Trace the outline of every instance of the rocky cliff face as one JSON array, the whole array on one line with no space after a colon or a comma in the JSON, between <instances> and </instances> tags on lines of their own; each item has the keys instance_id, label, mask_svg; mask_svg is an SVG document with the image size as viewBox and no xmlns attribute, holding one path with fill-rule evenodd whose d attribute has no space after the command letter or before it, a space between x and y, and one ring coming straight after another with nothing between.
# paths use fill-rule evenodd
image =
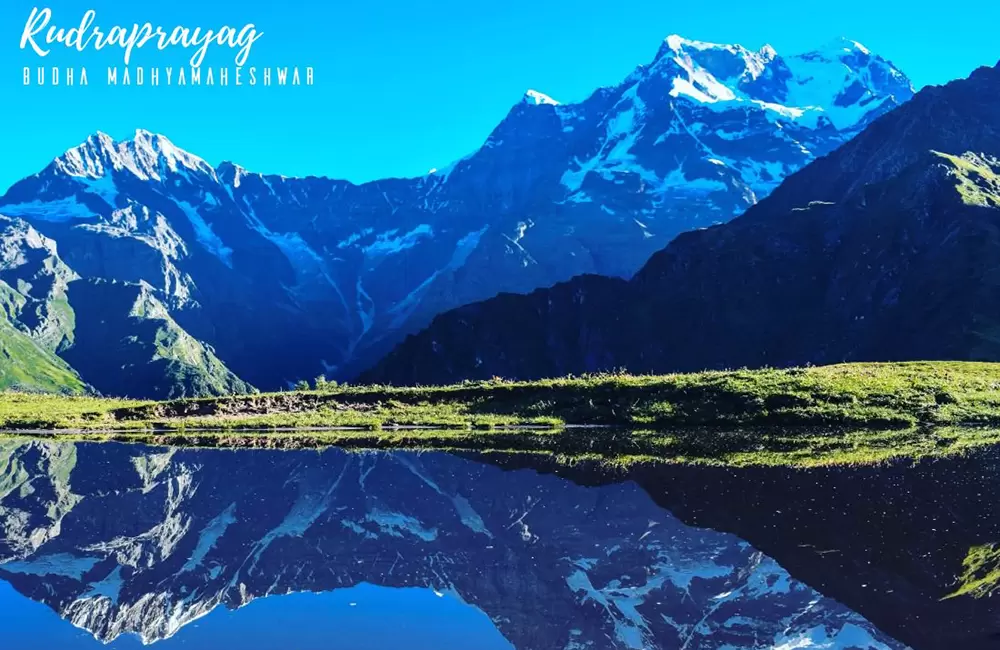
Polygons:
<instances>
[{"instance_id":1,"label":"rocky cliff face","mask_svg":"<svg viewBox=\"0 0 1000 650\"><path fill-rule=\"evenodd\" d=\"M685 526L632 484L588 488L529 470L509 471L444 454L185 451L114 445L5 443L0 466L0 577L105 642L130 633L149 643L171 636L215 607L239 608L255 599L301 591L326 591L365 582L392 587L415 586L451 593L488 614L500 631L519 649L646 648L788 648L873 649L902 648L860 616L790 577L777 563L735 536Z\"/></svg>"},{"instance_id":2,"label":"rocky cliff face","mask_svg":"<svg viewBox=\"0 0 1000 650\"><path fill-rule=\"evenodd\" d=\"M23 220L0 216L0 330L0 389L72 393L84 392L87 388L77 372L56 354L72 343L74 322L67 296L68 284L78 276L58 258L55 242L42 235Z\"/></svg>"},{"instance_id":3,"label":"rocky cliff face","mask_svg":"<svg viewBox=\"0 0 1000 650\"><path fill-rule=\"evenodd\" d=\"M739 46L708 44L670 36L649 65L639 67L619 85L603 88L577 104L562 104L534 90L525 95L474 154L420 178L383 180L362 185L322 178L290 178L252 173L231 162L214 167L161 136L139 130L131 140L116 141L100 133L68 151L39 173L16 184L0 200L0 212L22 219L57 244L59 257L79 278L144 285L177 325L225 364L225 372L198 366L199 387L161 380L174 395L232 383L224 374L230 371L252 385L271 388L322 373L347 378L371 364L405 336L426 326L436 314L504 292L528 292L586 273L628 278L654 253L681 232L730 220L771 192L784 177L848 140L878 116L910 99L912 86L894 66L851 41L837 41L806 55L781 57L769 46L755 52ZM80 370L93 385L120 386L123 380L84 370ZM145 382L132 382L138 394L163 394ZM80 360L92 353L80 344L74 358Z\"/></svg>"},{"instance_id":4,"label":"rocky cliff face","mask_svg":"<svg viewBox=\"0 0 1000 650\"><path fill-rule=\"evenodd\" d=\"M523 378L619 368L648 372L869 360L948 359L997 360L1000 356L995 337L1000 316L993 260L1000 250L997 228L1000 204L1000 68L983 68L965 80L923 90L908 104L878 119L847 144L788 178L774 193L728 224L682 235L657 254L629 281L584 277L526 296L504 296L442 315L424 332L408 340L368 375L370 380L429 383L495 375Z\"/></svg>"}]
</instances>

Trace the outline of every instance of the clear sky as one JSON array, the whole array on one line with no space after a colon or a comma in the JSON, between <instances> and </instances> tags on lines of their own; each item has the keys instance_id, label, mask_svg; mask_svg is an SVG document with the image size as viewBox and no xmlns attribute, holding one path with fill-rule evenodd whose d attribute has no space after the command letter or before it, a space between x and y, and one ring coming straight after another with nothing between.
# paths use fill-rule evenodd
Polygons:
<instances>
[{"instance_id":1,"label":"clear sky","mask_svg":"<svg viewBox=\"0 0 1000 650\"><path fill-rule=\"evenodd\" d=\"M120 0L5 0L0 5L0 114L4 119L3 154L0 158L0 190L43 167L57 155L99 129L117 138L130 136L137 127L164 134L180 146L215 164L230 159L256 171L294 175L327 175L359 182L381 177L419 175L475 150L527 88L540 90L563 102L582 99L598 86L617 83L637 65L650 61L664 37L674 32L698 40L741 44L755 49L769 42L780 53L792 54L812 49L838 36L853 38L897 64L918 86L941 83L1000 59L996 28L1000 21L1000 4L978 3L973 20L966 11L945 11L925 0L758 1L578 0L248 0L237 1L189 0L154 3ZM53 8L53 24L71 28L90 7L97 11L97 26L143 23L209 28L253 22L264 34L251 50L248 66L314 66L316 85L298 88L119 88L105 86L106 66L122 64L120 50L75 52L58 46L45 60L18 47L25 22L35 4ZM23 66L87 66L90 87L23 87ZM191 53L161 52L148 47L134 54L133 66L180 66ZM204 64L233 66L234 52L219 49Z\"/></svg>"}]
</instances>

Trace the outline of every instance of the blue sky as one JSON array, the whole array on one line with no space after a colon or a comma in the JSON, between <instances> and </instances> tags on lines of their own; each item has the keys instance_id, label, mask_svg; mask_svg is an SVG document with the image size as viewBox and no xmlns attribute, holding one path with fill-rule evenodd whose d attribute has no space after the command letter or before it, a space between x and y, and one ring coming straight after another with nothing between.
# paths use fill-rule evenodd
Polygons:
<instances>
[{"instance_id":1,"label":"blue sky","mask_svg":"<svg viewBox=\"0 0 1000 650\"><path fill-rule=\"evenodd\" d=\"M0 189L42 168L54 157L98 129L121 139L141 127L162 134L214 164L229 159L253 170L290 175L326 175L360 182L380 177L418 175L474 151L527 88L535 88L563 102L582 99L598 86L617 83L637 65L650 61L664 36L673 33L700 40L738 43L755 48L769 42L781 53L804 52L841 35L855 39L897 64L919 86L944 82L1000 59L995 30L1000 20L1000 7L990 3L977 5L975 21L965 12L940 11L940 3L875 0L841 0L837 2L716 0L694 3L641 0L510 0L499 2L384 0L343 2L339 0L245 0L235 3L206 0L177 0L156 5L125 0L4 0L0 5L0 95L3 99L4 154L0 160ZM35 2L53 8L55 25L73 27L87 8L96 9L98 25L143 23L210 28L254 22L264 35L253 47L248 66L312 65L316 71L316 85L306 88L107 88L104 79L106 65L121 64L121 51L55 51L45 59L19 49L20 34ZM88 66L89 88L23 87L22 69L39 65ZM179 66L190 54L143 50L134 57L133 66ZM205 65L232 65L233 52L210 53Z\"/></svg>"}]
</instances>

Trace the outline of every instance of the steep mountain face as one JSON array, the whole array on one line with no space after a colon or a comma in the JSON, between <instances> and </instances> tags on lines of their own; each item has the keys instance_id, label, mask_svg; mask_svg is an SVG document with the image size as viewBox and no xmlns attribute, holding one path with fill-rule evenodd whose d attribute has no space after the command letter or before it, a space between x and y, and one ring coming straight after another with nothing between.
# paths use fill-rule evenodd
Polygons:
<instances>
[{"instance_id":1,"label":"steep mountain face","mask_svg":"<svg viewBox=\"0 0 1000 650\"><path fill-rule=\"evenodd\" d=\"M138 446L9 442L0 448L0 577L26 596L46 604L67 620L105 642L133 633L147 644L181 633L185 626L219 606L237 609L257 599L300 591L322 592L366 583L389 587L426 587L457 598L485 612L518 650L781 648L888 650L902 647L856 613L792 578L774 561L735 536L687 526L659 507L633 483L591 489L529 470L509 471L444 454L313 452L242 452L151 449Z\"/></svg>"},{"instance_id":2,"label":"steep mountain face","mask_svg":"<svg viewBox=\"0 0 1000 650\"><path fill-rule=\"evenodd\" d=\"M581 103L564 105L531 90L473 155L420 178L383 180L361 185L321 178L290 178L252 173L230 162L215 168L160 136L141 131L132 140L117 142L100 133L60 157L40 173L14 185L0 201L0 211L23 219L58 244L60 257L79 277L148 285L179 327L210 348L226 366L248 383L268 388L322 373L351 377L443 311L507 292L527 292L586 273L628 278L679 232L730 220L773 190L785 176L843 143L880 115L911 98L911 85L896 68L852 41L838 41L810 54L782 58L770 46L754 52L738 46L709 44L668 37L650 65L639 67L620 85L600 89Z\"/></svg>"},{"instance_id":3,"label":"steep mountain face","mask_svg":"<svg viewBox=\"0 0 1000 650\"><path fill-rule=\"evenodd\" d=\"M0 323L0 389L70 393L86 392L87 387L76 372L55 353L72 341L73 315L67 300L67 286L76 276L57 256L54 242L40 234L24 221L0 216L0 309L4 310Z\"/></svg>"},{"instance_id":4,"label":"steep mountain face","mask_svg":"<svg viewBox=\"0 0 1000 650\"><path fill-rule=\"evenodd\" d=\"M911 102L876 121L851 142L788 178L772 195L729 224L683 235L655 255L630 282L584 277L526 296L506 296L441 315L427 331L410 339L366 377L370 379L424 383L494 375L529 377L625 367L639 372L867 360L944 359L997 360L1000 356L997 340L1000 306L994 259L1000 254L1000 68L983 68L968 79L921 91Z\"/></svg>"},{"instance_id":5,"label":"steep mountain face","mask_svg":"<svg viewBox=\"0 0 1000 650\"><path fill-rule=\"evenodd\" d=\"M70 303L77 321L74 343L60 355L83 375L92 379L93 387L104 394L132 396L140 389L143 396L166 399L204 395L245 393L253 390L251 386L234 375L215 355L213 351L187 333L175 322L155 291L146 283L126 284L101 280L81 280L70 285Z\"/></svg>"},{"instance_id":6,"label":"steep mountain face","mask_svg":"<svg viewBox=\"0 0 1000 650\"><path fill-rule=\"evenodd\" d=\"M60 258L55 241L42 235L24 220L0 215L0 303L5 318L0 323L0 387L31 391L78 393L96 389L110 394L164 398L190 395L247 392L253 388L235 376L207 348L176 324L149 284L82 278Z\"/></svg>"}]
</instances>

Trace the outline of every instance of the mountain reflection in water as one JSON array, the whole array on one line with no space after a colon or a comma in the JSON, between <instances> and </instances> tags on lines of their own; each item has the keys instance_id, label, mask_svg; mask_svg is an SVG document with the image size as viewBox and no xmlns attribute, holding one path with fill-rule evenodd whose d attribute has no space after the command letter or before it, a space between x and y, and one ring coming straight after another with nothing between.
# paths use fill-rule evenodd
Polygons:
<instances>
[{"instance_id":1,"label":"mountain reflection in water","mask_svg":"<svg viewBox=\"0 0 1000 650\"><path fill-rule=\"evenodd\" d=\"M235 611L218 608L203 618L191 623L175 635L155 643L156 650L215 650L233 647L260 649L328 650L332 647L356 650L399 648L410 650L439 650L443 648L465 648L470 641L477 650L512 650L511 646L483 613L450 596L419 588L391 588L362 584L358 586L319 594L297 593L275 598L263 598ZM0 627L3 631L3 647L21 650L46 650L105 647L86 631L59 621L57 614L43 604L31 601L16 593L10 585L0 582ZM105 646L112 650L137 650L144 647L140 637L130 634L119 637Z\"/></svg>"},{"instance_id":2,"label":"mountain reflection in water","mask_svg":"<svg viewBox=\"0 0 1000 650\"><path fill-rule=\"evenodd\" d=\"M686 524L734 533L777 561L796 578L863 615L884 632L918 650L994 650L1000 647L1000 607L995 596L1000 588L1000 449L988 447L962 455L892 462L876 465L801 469L769 467L697 467L677 465L638 466L612 477L605 469L556 467L549 461L535 459L530 466L543 471L555 471L578 482L592 484L628 479L638 482L652 498ZM976 549L992 550L972 577L979 579L980 592L954 596L962 587L966 561Z\"/></svg>"},{"instance_id":3,"label":"mountain reflection in water","mask_svg":"<svg viewBox=\"0 0 1000 650\"><path fill-rule=\"evenodd\" d=\"M246 634L246 629L281 629L284 647L308 647L314 631L347 628L364 601L373 634L366 641L327 637L328 648L398 648L400 640L377 640L387 628L416 629L450 607L451 628L441 628L440 647L501 648L507 642L517 649L683 648L687 650L758 648L903 648L860 615L793 578L777 562L734 535L689 526L658 505L634 482L613 482L595 488L530 468L505 469L499 464L439 453L312 451L237 451L169 449L130 445L8 441L0 447L0 579L105 643L134 634L144 643L184 641L186 647L217 646L219 630L232 626L224 635L248 649L275 647L265 634ZM37 612L3 621L5 640L36 638L43 616ZM370 596L355 608L336 606L358 588ZM67 635L76 640L61 647L90 647L92 639ZM293 609L293 599L320 606ZM12 591L0 591L5 607Z\"/></svg>"}]
</instances>

